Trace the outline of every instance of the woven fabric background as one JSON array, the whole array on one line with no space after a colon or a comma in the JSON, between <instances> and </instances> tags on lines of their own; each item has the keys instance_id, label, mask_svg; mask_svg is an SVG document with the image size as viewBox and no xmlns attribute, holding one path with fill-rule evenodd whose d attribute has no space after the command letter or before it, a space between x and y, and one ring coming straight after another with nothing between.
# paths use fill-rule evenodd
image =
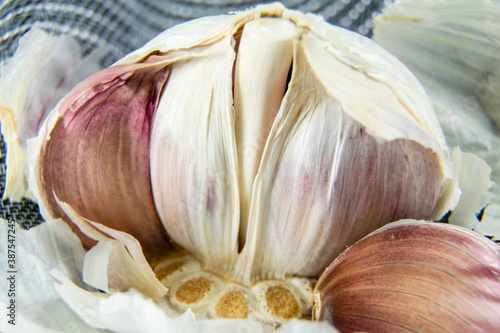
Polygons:
<instances>
[{"instance_id":1,"label":"woven fabric background","mask_svg":"<svg viewBox=\"0 0 500 333\"><path fill-rule=\"evenodd\" d=\"M273 1L235 0L53 0L12 0L3 0L0 7L0 61L4 61L13 55L22 35L35 24L54 34L69 34L80 42L83 54L87 54L100 45L107 45L110 50L102 60L102 66L108 66L125 55L141 46L165 29L193 18L209 15L221 14L237 10L243 10L261 3L275 2ZM283 0L282 2L286 7L306 12L313 12L321 15L331 23L370 36L372 27L372 17L380 12L391 1L383 0ZM2 201L0 205L0 218L13 219L26 229L44 222L35 203L25 199L19 202ZM6 165L5 167L6 146L2 139L0 143L0 194L4 192Z\"/></svg>"}]
</instances>

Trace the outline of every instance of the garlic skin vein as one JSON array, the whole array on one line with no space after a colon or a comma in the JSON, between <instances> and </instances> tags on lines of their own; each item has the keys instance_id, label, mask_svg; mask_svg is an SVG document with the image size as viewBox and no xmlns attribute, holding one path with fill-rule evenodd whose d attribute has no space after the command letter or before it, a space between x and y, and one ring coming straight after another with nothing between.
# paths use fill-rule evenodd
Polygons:
<instances>
[{"instance_id":1,"label":"garlic skin vein","mask_svg":"<svg viewBox=\"0 0 500 333\"><path fill-rule=\"evenodd\" d=\"M99 251L113 238L121 244L127 241L104 236L108 227L129 234L141 245L150 264L175 247L192 255L206 272L248 288L267 280L284 280L297 276L313 278L318 276L344 248L386 223L403 218L428 219L441 216L457 204L460 194L443 136L429 100L415 77L395 58L366 38L327 24L320 18L288 10L277 3L232 15L204 18L184 24L167 31L114 65L83 82L55 107L29 148L34 157L30 167L30 186L46 219L60 217L70 224L89 248L100 240ZM168 292L152 279L152 289L144 292L157 298ZM268 41L262 31L268 29L270 23L277 30ZM256 61L257 74L247 70ZM264 45L261 54L257 47L247 47L259 44ZM283 53L289 61L280 64ZM81 230L82 224L93 232ZM92 233L94 241L84 238ZM121 96L130 97L121 104Z\"/></svg>"}]
</instances>

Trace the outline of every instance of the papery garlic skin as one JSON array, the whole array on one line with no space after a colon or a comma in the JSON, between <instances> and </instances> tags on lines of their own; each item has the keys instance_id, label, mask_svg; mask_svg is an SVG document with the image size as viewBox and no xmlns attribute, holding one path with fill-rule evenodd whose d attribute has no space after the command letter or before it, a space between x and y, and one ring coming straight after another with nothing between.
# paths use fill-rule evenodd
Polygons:
<instances>
[{"instance_id":1,"label":"papery garlic skin","mask_svg":"<svg viewBox=\"0 0 500 333\"><path fill-rule=\"evenodd\" d=\"M82 277L85 283L98 289L111 293L119 291L126 291L132 288L153 299L157 300L164 296L167 291L166 287L159 282L145 257L140 243L127 233L115 230L100 224L88 221L82 218L67 204L57 201L65 216L71 220L88 239L99 242L85 254Z\"/></svg>"},{"instance_id":2,"label":"papery garlic skin","mask_svg":"<svg viewBox=\"0 0 500 333\"><path fill-rule=\"evenodd\" d=\"M400 218L428 219L441 216L456 205L460 193L449 162L446 144L430 103L418 81L399 61L371 41L356 34L328 24L318 17L287 10L278 3L231 15L194 20L167 31L109 68L85 81L58 104L31 145L35 158L31 167L30 183L45 215L73 220L60 205L67 205L101 232L98 224L130 233L148 253L169 247L167 239L199 260L204 270L250 288L261 280L284 280L293 276L316 277L343 249L382 225ZM252 59L262 75L251 76ZM281 64L281 55L290 60L290 66ZM249 144L252 148L251 155L242 151ZM265 45L263 51L246 45ZM267 40L265 30L275 29ZM127 181L132 181L133 192L127 188ZM254 87L267 87L262 92Z\"/></svg>"},{"instance_id":3,"label":"papery garlic skin","mask_svg":"<svg viewBox=\"0 0 500 333\"><path fill-rule=\"evenodd\" d=\"M324 272L315 287L313 299L313 317L317 320L327 320L342 332L406 330L411 331L439 331L456 332L461 331L494 332L500 324L500 246L479 234L458 226L411 220L401 220L387 225L364 238L341 254Z\"/></svg>"},{"instance_id":4,"label":"papery garlic skin","mask_svg":"<svg viewBox=\"0 0 500 333\"><path fill-rule=\"evenodd\" d=\"M459 207L450 217L450 222L476 230L481 233L500 239L500 90L500 5L498 1L483 0L439 1L396 1L394 5L388 6L375 20L373 40L399 58L415 75L420 81L429 95L439 121L450 147L456 147L470 155L457 158L463 162L454 163L458 177L462 183L460 187L474 196L472 200L465 195L460 201ZM477 214L485 207L481 223L469 217L473 214ZM489 173L488 166L491 170L492 186L487 193ZM475 154L488 163L474 159Z\"/></svg>"},{"instance_id":5,"label":"papery garlic skin","mask_svg":"<svg viewBox=\"0 0 500 333\"><path fill-rule=\"evenodd\" d=\"M109 227L128 232L141 242L146 251L157 251L168 245L166 234L161 227L152 198L149 168L149 139L155 108L161 89L169 74L168 68L151 68L131 65L111 67L96 74L77 87L63 100L49 117L47 123L51 124L50 136L39 153L40 186L49 205L52 209L51 215L65 218L65 213L58 207L57 200L69 203L78 214L93 221L103 221ZM85 246L89 247L91 243L85 240Z\"/></svg>"},{"instance_id":6,"label":"papery garlic skin","mask_svg":"<svg viewBox=\"0 0 500 333\"><path fill-rule=\"evenodd\" d=\"M160 100L151 135L151 185L156 207L165 229L176 244L204 261L208 265L223 272L228 271L234 262L237 248L238 218L238 197L234 140L234 131L230 128L233 121L231 90L231 71L235 55L231 45L231 39L227 37L206 48L203 53L186 61L175 63L171 66L171 74ZM206 84L200 84L200 80L206 80Z\"/></svg>"},{"instance_id":7,"label":"papery garlic skin","mask_svg":"<svg viewBox=\"0 0 500 333\"><path fill-rule=\"evenodd\" d=\"M77 84L101 68L98 62L106 48L102 47L83 58L80 53L80 47L76 41L67 36L52 36L36 25L24 35L14 56L2 64L0 71L0 118L4 140L8 147L6 161L6 180L3 198L18 201L24 197L34 199L28 188L27 155L27 140L36 137L41 126L48 115L58 102L62 98Z\"/></svg>"}]
</instances>

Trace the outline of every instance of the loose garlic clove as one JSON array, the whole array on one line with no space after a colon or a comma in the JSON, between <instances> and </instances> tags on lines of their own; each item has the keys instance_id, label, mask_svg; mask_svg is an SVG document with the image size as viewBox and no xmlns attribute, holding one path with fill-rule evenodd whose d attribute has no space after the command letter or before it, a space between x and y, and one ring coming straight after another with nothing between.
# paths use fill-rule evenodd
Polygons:
<instances>
[{"instance_id":1,"label":"loose garlic clove","mask_svg":"<svg viewBox=\"0 0 500 333\"><path fill-rule=\"evenodd\" d=\"M342 332L407 330L412 331L439 331L454 332L475 331L494 332L500 326L500 247L483 236L461 227L451 225L410 220L403 220L385 226L364 238L341 254L322 274L314 290L313 303L313 315L316 320L327 320Z\"/></svg>"},{"instance_id":2,"label":"loose garlic clove","mask_svg":"<svg viewBox=\"0 0 500 333\"><path fill-rule=\"evenodd\" d=\"M385 8L382 14L375 19L373 40L396 56L409 68L420 81L429 95L449 147L457 147L464 152L473 153L465 158L471 162L456 173L461 182L460 188L471 194L460 197L459 209L454 209L449 221L454 224L470 227L479 232L500 239L500 131L500 36L500 2L467 0L461 2L459 7L454 1L425 1L412 0L398 2ZM481 162L474 162L473 154L487 162L491 170L491 179L493 185L484 201L481 188L487 179L479 169ZM477 214L487 206L482 213L482 222L478 225L469 215Z\"/></svg>"}]
</instances>

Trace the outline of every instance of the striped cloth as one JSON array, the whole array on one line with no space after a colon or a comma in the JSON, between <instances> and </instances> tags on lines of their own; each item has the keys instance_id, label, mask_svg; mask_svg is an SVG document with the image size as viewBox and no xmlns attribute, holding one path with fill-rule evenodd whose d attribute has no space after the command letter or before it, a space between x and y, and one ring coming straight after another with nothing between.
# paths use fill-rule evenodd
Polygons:
<instances>
[{"instance_id":1,"label":"striped cloth","mask_svg":"<svg viewBox=\"0 0 500 333\"><path fill-rule=\"evenodd\" d=\"M106 45L109 50L102 60L102 66L108 66L130 52L138 48L164 30L172 26L197 17L226 13L230 11L243 10L261 3L266 3L275 1L233 0L89 0L17 0L10 1L2 1L0 7L0 61L4 61L14 54L21 36L35 24L54 34L67 34L73 36L81 45L83 54L87 54L100 45ZM367 36L371 36L372 18L390 1L378 0L283 0L282 2L286 7L306 12L313 12L321 15L329 22L358 32ZM0 216L5 219L14 219L23 227L28 228L43 222L36 204L28 200L17 202L5 200L0 203ZM5 189L5 167L6 146L2 139L0 143L0 194Z\"/></svg>"}]
</instances>

